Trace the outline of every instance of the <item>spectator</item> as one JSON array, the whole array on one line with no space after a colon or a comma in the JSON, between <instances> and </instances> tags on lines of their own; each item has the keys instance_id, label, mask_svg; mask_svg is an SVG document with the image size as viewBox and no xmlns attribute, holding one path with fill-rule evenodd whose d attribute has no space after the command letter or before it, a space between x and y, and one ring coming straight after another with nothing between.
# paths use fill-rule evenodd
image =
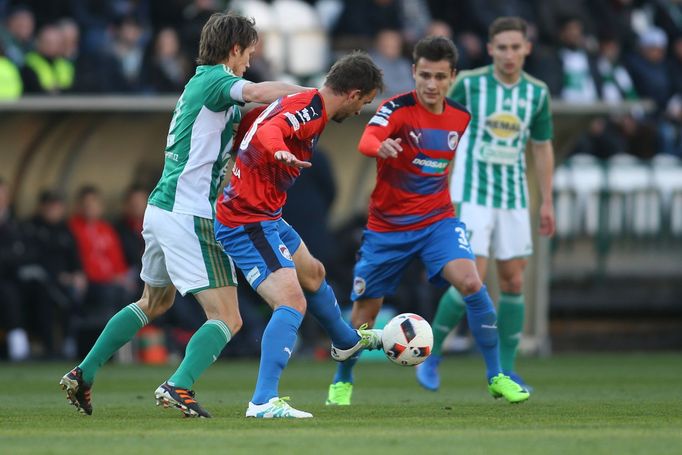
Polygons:
<instances>
[{"instance_id":1,"label":"spectator","mask_svg":"<svg viewBox=\"0 0 682 455\"><path fill-rule=\"evenodd\" d=\"M122 20L115 30L115 36L111 51L118 65L118 72L117 77L119 81L118 91L127 92L133 92L142 90L142 74L144 55L144 51L146 44L146 37L143 29L139 22L133 17L129 17Z\"/></svg>"},{"instance_id":2,"label":"spectator","mask_svg":"<svg viewBox=\"0 0 682 455\"><path fill-rule=\"evenodd\" d=\"M187 82L190 69L190 65L187 59L181 52L179 38L177 33L174 28L166 27L157 34L146 62L146 75L150 88L157 93L178 93L182 91L186 82Z\"/></svg>"},{"instance_id":3,"label":"spectator","mask_svg":"<svg viewBox=\"0 0 682 455\"><path fill-rule=\"evenodd\" d=\"M620 44L614 35L605 32L600 38L599 47L599 54L597 58L597 67L600 79L601 87L600 91L602 100L611 104L617 104L624 100L634 100L638 98L631 78L629 73L622 63L620 58L621 52Z\"/></svg>"},{"instance_id":4,"label":"spectator","mask_svg":"<svg viewBox=\"0 0 682 455\"><path fill-rule=\"evenodd\" d=\"M8 58L14 62L20 68L24 65L25 55L33 49L33 43L35 27L35 21L33 13L25 7L20 6L13 9L8 16L6 20L5 27L0 28L0 42Z\"/></svg>"},{"instance_id":5,"label":"spectator","mask_svg":"<svg viewBox=\"0 0 682 455\"><path fill-rule=\"evenodd\" d=\"M256 83L272 80L276 80L277 78L269 61L266 59L264 51L266 36L260 35L254 51L250 60L250 65L247 69L243 77L247 80Z\"/></svg>"},{"instance_id":6,"label":"spectator","mask_svg":"<svg viewBox=\"0 0 682 455\"><path fill-rule=\"evenodd\" d=\"M47 1L43 0L19 0L13 2L27 8L33 13L37 27L40 28L47 24L54 23L61 19L70 15L70 4L72 0L51 0Z\"/></svg>"},{"instance_id":7,"label":"spectator","mask_svg":"<svg viewBox=\"0 0 682 455\"><path fill-rule=\"evenodd\" d=\"M77 23L73 19L67 18L63 18L56 23L62 34L63 44L63 48L62 57L68 60L74 65L79 55L80 43L80 29Z\"/></svg>"},{"instance_id":8,"label":"spectator","mask_svg":"<svg viewBox=\"0 0 682 455\"><path fill-rule=\"evenodd\" d=\"M218 11L219 8L216 0L193 0L183 11L182 27L180 31L183 53L189 57L190 61L194 64L198 56L198 44L200 40L201 30L208 19L213 13Z\"/></svg>"},{"instance_id":9,"label":"spectator","mask_svg":"<svg viewBox=\"0 0 682 455\"><path fill-rule=\"evenodd\" d=\"M0 43L0 101L14 100L19 98L23 91L23 85L20 72L16 65L10 59L5 56L4 51Z\"/></svg>"},{"instance_id":10,"label":"spectator","mask_svg":"<svg viewBox=\"0 0 682 455\"><path fill-rule=\"evenodd\" d=\"M142 294L143 283L139 277L141 261L145 246L144 240L142 234L144 214L147 206L147 200L149 196L149 192L143 186L137 185L130 186L125 194L122 215L114 225L121 241L127 267L129 271L128 281L131 287L135 289L132 294Z\"/></svg>"},{"instance_id":11,"label":"spectator","mask_svg":"<svg viewBox=\"0 0 682 455\"><path fill-rule=\"evenodd\" d=\"M23 262L25 250L25 243L18 224L12 218L9 205L9 189L4 180L0 179L0 311L3 316L0 320L0 327L7 332L6 340L7 342L9 359L13 361L26 360L30 354L30 348L27 333L23 324L21 291L18 285L18 271Z\"/></svg>"},{"instance_id":12,"label":"spectator","mask_svg":"<svg viewBox=\"0 0 682 455\"><path fill-rule=\"evenodd\" d=\"M87 286L87 281L81 267L75 240L65 221L66 209L63 197L55 191L43 191L39 196L37 213L24 227L28 246L27 263L22 269L22 276L25 286L24 295L26 299L26 305L33 316L32 321L39 339L42 343L45 355L49 358L61 357L73 358L75 354L75 340L69 326L73 313L84 297ZM63 342L61 350L57 341L61 337Z\"/></svg>"},{"instance_id":13,"label":"spectator","mask_svg":"<svg viewBox=\"0 0 682 455\"><path fill-rule=\"evenodd\" d=\"M79 310L76 324L78 332L78 352L81 356L88 350L106 323L130 298L127 287L127 268L121 242L113 226L103 219L103 205L99 190L93 186L86 185L78 191L76 212L69 222L69 227L76 240L80 259L88 281L88 289L82 306Z\"/></svg>"},{"instance_id":14,"label":"spectator","mask_svg":"<svg viewBox=\"0 0 682 455\"><path fill-rule=\"evenodd\" d=\"M632 76L637 92L641 97L653 99L656 103L658 113L664 112L668 102L674 93L674 80L671 74L671 67L666 55L668 40L664 32L660 28L652 27L640 35L638 52L627 59L627 66Z\"/></svg>"},{"instance_id":15,"label":"spectator","mask_svg":"<svg viewBox=\"0 0 682 455\"><path fill-rule=\"evenodd\" d=\"M595 19L595 27L596 35L599 36L609 33L614 35L614 39L625 51L631 51L636 44L637 36L633 28L633 14L635 11L635 1L631 0L596 0L590 2L590 7L591 17Z\"/></svg>"},{"instance_id":16,"label":"spectator","mask_svg":"<svg viewBox=\"0 0 682 455\"><path fill-rule=\"evenodd\" d=\"M536 24L538 28L538 35L540 42L551 45L558 45L560 42L560 36L562 25L566 23L566 18L573 18L582 24L580 27L587 31L586 35L591 38L594 34L595 27L593 23L593 14L591 14L592 2L587 0L575 0L571 1L559 0L531 0L536 19Z\"/></svg>"},{"instance_id":17,"label":"spectator","mask_svg":"<svg viewBox=\"0 0 682 455\"><path fill-rule=\"evenodd\" d=\"M599 98L597 81L598 77L595 58L589 54L586 48L582 22L576 17L566 17L562 22L559 31L560 46L558 52L563 83L559 93L562 100L574 103L595 103Z\"/></svg>"},{"instance_id":18,"label":"spectator","mask_svg":"<svg viewBox=\"0 0 682 455\"><path fill-rule=\"evenodd\" d=\"M400 0L403 27L402 31L406 41L411 48L417 41L427 35L427 32L432 20L427 0Z\"/></svg>"},{"instance_id":19,"label":"spectator","mask_svg":"<svg viewBox=\"0 0 682 455\"><path fill-rule=\"evenodd\" d=\"M400 4L397 0L345 0L344 8L334 27L332 34L334 41L333 45L336 50L366 49L371 46L372 38L377 31L386 29L399 30L403 29Z\"/></svg>"},{"instance_id":20,"label":"spectator","mask_svg":"<svg viewBox=\"0 0 682 455\"><path fill-rule=\"evenodd\" d=\"M385 76L385 88L381 95L383 98L389 98L400 93L412 91L414 84L412 73L412 66L409 60L402 56L403 40L402 36L398 30L385 29L380 31L376 34L374 49L369 53L373 60L382 71Z\"/></svg>"},{"instance_id":21,"label":"spectator","mask_svg":"<svg viewBox=\"0 0 682 455\"><path fill-rule=\"evenodd\" d=\"M30 93L57 94L67 91L73 86L75 70L73 64L63 57L64 53L64 35L58 27L53 25L48 25L40 29L37 40L36 50L28 53L25 58L26 64L21 73L25 92Z\"/></svg>"}]
</instances>

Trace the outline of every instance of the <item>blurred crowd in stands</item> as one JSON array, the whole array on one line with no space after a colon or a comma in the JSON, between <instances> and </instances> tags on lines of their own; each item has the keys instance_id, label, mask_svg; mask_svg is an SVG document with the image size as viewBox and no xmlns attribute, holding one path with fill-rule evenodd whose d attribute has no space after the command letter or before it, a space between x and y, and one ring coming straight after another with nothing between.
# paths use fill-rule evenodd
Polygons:
<instances>
[{"instance_id":1,"label":"blurred crowd in stands","mask_svg":"<svg viewBox=\"0 0 682 455\"><path fill-rule=\"evenodd\" d=\"M193 73L201 27L213 11L232 9L256 18L262 40L246 77L257 82L268 79L290 80L315 85L336 56L355 48L368 49L387 75L385 97L412 88L410 49L417 40L428 33L452 36L461 52L460 70L490 63L486 52L487 28L494 18L504 15L519 15L529 22L534 51L527 63L528 72L546 82L556 100L589 105L596 102L619 103L625 100L651 99L656 103L653 113L635 109L625 114L594 120L576 149L603 158L622 152L646 159L660 152L682 156L682 0L578 0L569 2L554 0L195 0L0 0L0 99L15 99L25 94L96 93L179 93Z\"/></svg>"}]
</instances>

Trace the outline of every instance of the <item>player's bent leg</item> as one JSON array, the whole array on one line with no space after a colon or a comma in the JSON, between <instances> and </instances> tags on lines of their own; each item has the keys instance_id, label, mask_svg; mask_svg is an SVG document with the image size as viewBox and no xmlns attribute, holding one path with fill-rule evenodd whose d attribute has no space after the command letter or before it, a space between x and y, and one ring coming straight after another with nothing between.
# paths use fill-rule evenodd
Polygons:
<instances>
[{"instance_id":1,"label":"player's bent leg","mask_svg":"<svg viewBox=\"0 0 682 455\"><path fill-rule=\"evenodd\" d=\"M205 370L217 359L224 348L241 327L242 323L237 301L236 286L225 286L223 287L206 289L194 295L206 313L207 320L192 336L186 348L185 357L174 374L154 391L157 404L166 407L173 406L179 409L188 417L212 417L196 400L192 386Z\"/></svg>"},{"instance_id":2,"label":"player's bent leg","mask_svg":"<svg viewBox=\"0 0 682 455\"><path fill-rule=\"evenodd\" d=\"M60 381L60 386L66 392L68 400L81 412L88 415L92 414L91 389L96 374L103 364L107 362L115 352L132 339L138 331L150 321L166 311L172 305L176 289L172 286L154 287L145 284L143 294L140 300L127 306L114 315L108 322L92 348L80 365L63 376Z\"/></svg>"},{"instance_id":3,"label":"player's bent leg","mask_svg":"<svg viewBox=\"0 0 682 455\"><path fill-rule=\"evenodd\" d=\"M307 303L307 309L313 315L330 337L333 346L342 349L347 349L354 346L362 339L361 335L343 320L337 300L332 289L325 280L325 269L321 262L313 257L309 252L305 244L302 241L293 256L298 279L304 292Z\"/></svg>"},{"instance_id":4,"label":"player's bent leg","mask_svg":"<svg viewBox=\"0 0 682 455\"><path fill-rule=\"evenodd\" d=\"M357 333L361 337L356 344L346 349L342 349L336 346L332 346L332 358L337 361L344 361L350 358L364 349L374 350L383 348L381 338L381 330L371 328L374 324L383 302L383 297L372 299L364 299L354 302L351 319L353 326L358 327Z\"/></svg>"},{"instance_id":5,"label":"player's bent leg","mask_svg":"<svg viewBox=\"0 0 682 455\"><path fill-rule=\"evenodd\" d=\"M521 258L506 260L497 260L501 294L498 306L498 326L500 342L500 357L502 370L504 374L509 376L516 382L528 391L532 391L532 387L526 384L516 371L516 356L524 324L525 301L522 291L523 285L523 274L527 261Z\"/></svg>"}]
</instances>

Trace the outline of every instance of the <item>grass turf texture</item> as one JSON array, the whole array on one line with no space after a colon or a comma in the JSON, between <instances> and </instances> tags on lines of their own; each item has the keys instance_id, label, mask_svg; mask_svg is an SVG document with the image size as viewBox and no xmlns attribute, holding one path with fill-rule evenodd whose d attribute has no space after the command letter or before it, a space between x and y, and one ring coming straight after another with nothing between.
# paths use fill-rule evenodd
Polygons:
<instances>
[{"instance_id":1,"label":"grass turf texture","mask_svg":"<svg viewBox=\"0 0 682 455\"><path fill-rule=\"evenodd\" d=\"M537 390L528 403L514 406L488 396L483 379L482 361L478 358L447 358L442 365L443 383L439 393L423 391L416 383L413 370L384 362L359 364L352 407L324 407L328 383L336 366L331 362L312 362L294 358L284 374L280 393L292 396L292 405L315 414L315 419L263 421L243 418L257 372L257 362L220 361L209 370L196 386L199 401L214 415L213 419L184 419L177 410L154 407L153 391L172 372L172 367L157 367L108 365L99 373L93 393L94 415L89 417L78 414L58 387L58 379L72 365L58 364L0 365L0 453L157 453L317 453L409 454L444 453L478 454L501 453L545 454L549 453L612 454L682 452L682 355L669 354L558 356L547 360L522 359L523 374Z\"/></svg>"}]
</instances>

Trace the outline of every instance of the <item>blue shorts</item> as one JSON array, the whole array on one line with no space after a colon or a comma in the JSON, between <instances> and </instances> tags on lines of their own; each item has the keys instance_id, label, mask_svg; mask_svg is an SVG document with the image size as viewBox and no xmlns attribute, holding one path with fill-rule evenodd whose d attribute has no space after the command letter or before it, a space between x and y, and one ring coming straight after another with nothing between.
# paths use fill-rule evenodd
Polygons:
<instances>
[{"instance_id":1,"label":"blue shorts","mask_svg":"<svg viewBox=\"0 0 682 455\"><path fill-rule=\"evenodd\" d=\"M281 268L294 268L292 256L301 245L301 239L297 232L283 219L273 221L266 221L244 225L234 228L228 227L216 220L215 225L216 240L222 245L224 251L228 254L243 273L254 290L272 273Z\"/></svg>"},{"instance_id":2,"label":"blue shorts","mask_svg":"<svg viewBox=\"0 0 682 455\"><path fill-rule=\"evenodd\" d=\"M358 259L354 269L354 279L351 300L370 298L378 298L393 294L403 273L413 258L419 257L425 266L431 282L440 285L448 285L441 275L442 268L451 260L460 259L474 260L474 256L470 248L466 233L466 226L456 218L446 218L422 229L413 231L378 232L365 229Z\"/></svg>"}]
</instances>

